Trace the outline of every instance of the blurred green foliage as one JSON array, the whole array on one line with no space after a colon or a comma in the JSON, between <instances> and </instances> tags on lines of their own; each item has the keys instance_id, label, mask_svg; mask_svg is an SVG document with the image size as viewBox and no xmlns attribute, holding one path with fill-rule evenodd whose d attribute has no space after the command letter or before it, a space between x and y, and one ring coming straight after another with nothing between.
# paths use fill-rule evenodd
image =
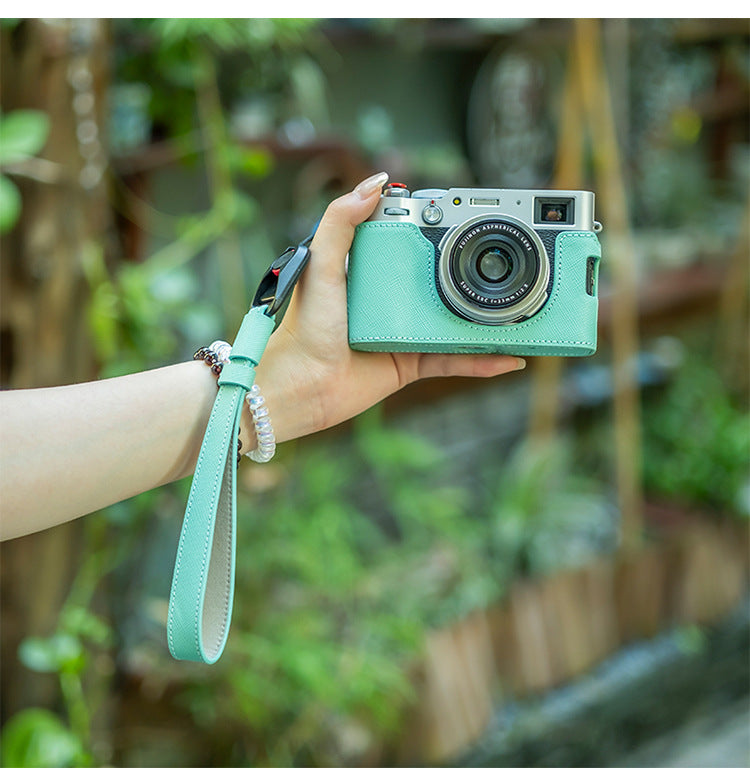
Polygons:
<instances>
[{"instance_id":1,"label":"blurred green foliage","mask_svg":"<svg viewBox=\"0 0 750 768\"><path fill-rule=\"evenodd\" d=\"M2 731L2 744L0 754L2 765L15 768L72 768L91 764L89 758L82 744L58 716L48 710L40 708L29 708L18 713L8 720Z\"/></svg>"},{"instance_id":2,"label":"blurred green foliage","mask_svg":"<svg viewBox=\"0 0 750 768\"><path fill-rule=\"evenodd\" d=\"M450 458L423 439L383 423L381 410L376 407L356 420L353 440L317 446L282 457L284 480L268 491L240 498L235 616L226 655L213 676L188 679L186 702L201 727L225 729L244 750L232 759L267 765L342 765L363 756L346 745L353 732L362 751L403 727L414 693L410 672L429 629L455 621L496 601L519 575L542 572L592 556L602 542L572 545L570 540L608 515L593 486L572 477L563 445L541 455L527 447L511 459L500 477L493 473L490 500L449 476Z\"/></svg>"},{"instance_id":3,"label":"blurred green foliage","mask_svg":"<svg viewBox=\"0 0 750 768\"><path fill-rule=\"evenodd\" d=\"M319 20L313 19L120 19L114 21L113 29L120 44L117 48L117 77L120 82L146 83L150 90L149 112L158 136L181 137L190 141L195 129L196 109L195 86L217 76L221 86L221 102L225 108L234 100L249 92L268 95L276 102L295 97L304 100L304 95L294 88L299 78L294 75L300 66L309 66L313 62L312 53L321 49L322 42L314 33ZM243 66L235 66L240 55Z\"/></svg>"},{"instance_id":4,"label":"blurred green foliage","mask_svg":"<svg viewBox=\"0 0 750 768\"><path fill-rule=\"evenodd\" d=\"M173 142L184 162L200 162L205 170L210 198L207 210L167 217L173 229L167 244L141 263L122 262L112 271L102 250L90 246L82 259L92 296L87 314L103 376L119 375L154 366L176 357L187 340L230 335L246 310L249 291L239 233L262 228L256 201L242 189L242 179L266 177L274 163L268 151L243 145L230 135L225 114L228 100L238 91L227 83L225 75L240 70L244 77L259 77L253 88L276 88L301 61L307 61L306 49L315 20L273 19L134 19L113 21L115 40L117 82L146 88L148 108L156 137ZM211 268L199 271L195 262L209 250L213 255ZM236 52L242 52L246 65L238 69L227 66ZM138 220L139 226L150 232L150 222ZM216 284L213 288L204 284L207 278Z\"/></svg>"},{"instance_id":5,"label":"blurred green foliage","mask_svg":"<svg viewBox=\"0 0 750 768\"><path fill-rule=\"evenodd\" d=\"M647 401L644 411L644 480L647 490L657 497L679 502L693 508L724 514L747 516L749 511L743 493L747 494L750 483L750 416L740 397L730 391L718 371L701 359L693 359L684 365L665 391Z\"/></svg>"},{"instance_id":6,"label":"blurred green foliage","mask_svg":"<svg viewBox=\"0 0 750 768\"><path fill-rule=\"evenodd\" d=\"M82 549L85 555L58 619L55 631L47 637L27 637L19 646L18 655L22 664L35 672L55 675L58 679L64 718L52 712L35 708L22 710L7 721L2 730L2 765L18 768L64 768L68 766L88 766L101 762L95 748L92 733L92 719L108 695L111 670L105 661L115 640L109 619L92 609L95 597L103 581L116 565L126 559L134 544L133 532L120 536L111 536L111 525L105 514L88 519Z\"/></svg>"},{"instance_id":7,"label":"blurred green foliage","mask_svg":"<svg viewBox=\"0 0 750 768\"><path fill-rule=\"evenodd\" d=\"M412 694L407 662L418 652L424 630L424 615L419 609L419 586L410 574L416 553L428 554L413 538L414 522L388 504L384 511L393 526L370 514L360 505L362 473L397 470L410 481L387 487L402 497L397 504L409 506L412 517L446 499L448 489L435 482L435 454L421 442L382 426L375 410L359 419L355 446L322 447L298 453L284 466L290 477L250 506L246 496L241 503L238 549L236 613L226 657L215 678L189 682L189 705L198 722L229 724L238 733L252 731L252 750L259 764L340 764L347 757L337 753L337 736L347 727L369 737L395 731ZM371 485L373 493L381 502L384 486ZM376 466L367 461L375 450ZM425 518L426 528L435 521Z\"/></svg>"},{"instance_id":8,"label":"blurred green foliage","mask_svg":"<svg viewBox=\"0 0 750 768\"><path fill-rule=\"evenodd\" d=\"M142 85L147 89L150 115L158 135L182 147L183 162L193 162L200 156L207 178L211 201L208 209L171 218L174 230L168 243L142 263L120 263L112 274L102 251L92 246L84 255L83 263L92 296L87 314L103 376L120 375L160 364L177 356L185 340L223 336L233 331L246 310L248 290L238 232L261 228L256 201L241 189L242 177L261 178L273 168L270 154L259 148L250 148L230 137L225 116L226 83L220 83L219 61L226 63L233 52L240 51L263 71L275 69L282 80L292 66L284 63L302 57L313 20L273 19L135 19L115 21L118 82ZM206 276L215 275L216 290L209 290L199 279L195 259L212 249L215 269L205 271ZM138 222L148 231L148 222Z\"/></svg>"},{"instance_id":9,"label":"blurred green foliage","mask_svg":"<svg viewBox=\"0 0 750 768\"><path fill-rule=\"evenodd\" d=\"M541 575L568 567L578 567L595 553L613 551L616 546L619 522L616 510L608 499L601 481L580 471L575 465L572 437L561 437L548 444L537 446L531 443L521 444L504 466L490 500L494 514L488 522L487 529L492 540L495 568L501 572L493 574L500 583L507 584L519 576Z\"/></svg>"},{"instance_id":10,"label":"blurred green foliage","mask_svg":"<svg viewBox=\"0 0 750 768\"><path fill-rule=\"evenodd\" d=\"M21 214L21 194L17 187L7 176L7 166L21 164L28 161L40 152L46 143L49 132L49 120L45 113L36 110L16 110L7 114L0 113L0 171L5 171L0 174L0 234L10 231Z\"/></svg>"}]
</instances>

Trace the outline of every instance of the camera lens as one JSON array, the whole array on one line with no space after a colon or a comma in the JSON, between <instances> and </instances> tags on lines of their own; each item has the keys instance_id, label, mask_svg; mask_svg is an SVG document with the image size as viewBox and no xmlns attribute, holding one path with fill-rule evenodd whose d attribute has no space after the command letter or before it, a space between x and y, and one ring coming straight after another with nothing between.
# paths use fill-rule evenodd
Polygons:
<instances>
[{"instance_id":1,"label":"camera lens","mask_svg":"<svg viewBox=\"0 0 750 768\"><path fill-rule=\"evenodd\" d=\"M511 269L510 260L506 252L498 247L490 247L481 252L477 259L476 268L478 273L481 278L488 282L494 283L499 282L506 278Z\"/></svg>"},{"instance_id":2,"label":"camera lens","mask_svg":"<svg viewBox=\"0 0 750 768\"><path fill-rule=\"evenodd\" d=\"M526 228L522 222L512 218L476 217L452 230L441 245L438 273L443 295L449 309L469 320L492 325L512 323L528 317L539 309L546 299L546 289L549 277L549 265L544 247L534 231Z\"/></svg>"},{"instance_id":3,"label":"camera lens","mask_svg":"<svg viewBox=\"0 0 750 768\"><path fill-rule=\"evenodd\" d=\"M498 222L491 222L469 230L458 240L451 256L450 272L456 286L468 300L480 306L495 307L507 306L520 300L529 286L535 282L538 265L538 254L529 238L519 231Z\"/></svg>"}]
</instances>

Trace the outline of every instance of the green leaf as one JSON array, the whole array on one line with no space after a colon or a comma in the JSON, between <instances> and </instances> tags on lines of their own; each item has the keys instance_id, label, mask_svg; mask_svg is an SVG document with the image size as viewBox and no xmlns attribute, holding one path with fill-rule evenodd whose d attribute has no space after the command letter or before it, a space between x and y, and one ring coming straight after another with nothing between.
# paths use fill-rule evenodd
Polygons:
<instances>
[{"instance_id":1,"label":"green leaf","mask_svg":"<svg viewBox=\"0 0 750 768\"><path fill-rule=\"evenodd\" d=\"M57 634L47 638L30 637L23 641L19 648L19 656L22 663L28 668L38 672L73 672L82 669L85 663L84 653L81 643L76 637L66 634Z\"/></svg>"},{"instance_id":2,"label":"green leaf","mask_svg":"<svg viewBox=\"0 0 750 768\"><path fill-rule=\"evenodd\" d=\"M2 765L17 768L66 768L70 766L79 765L85 763L85 753L79 740L52 712L38 708L31 708L22 711L12 717L6 724L2 731L2 745L0 749Z\"/></svg>"},{"instance_id":3,"label":"green leaf","mask_svg":"<svg viewBox=\"0 0 750 768\"><path fill-rule=\"evenodd\" d=\"M66 608L62 617L61 624L65 631L73 635L90 640L99 645L103 645L109 642L111 633L109 625L99 617L82 606L72 606Z\"/></svg>"},{"instance_id":4,"label":"green leaf","mask_svg":"<svg viewBox=\"0 0 750 768\"><path fill-rule=\"evenodd\" d=\"M223 149L223 156L232 171L251 177L262 178L266 176L273 170L274 162L273 156L267 149L254 147L247 147L234 143L229 143Z\"/></svg>"},{"instance_id":5,"label":"green leaf","mask_svg":"<svg viewBox=\"0 0 750 768\"><path fill-rule=\"evenodd\" d=\"M15 184L4 175L0 175L0 233L6 233L12 229L18 219L21 209L21 196L19 191Z\"/></svg>"},{"instance_id":6,"label":"green leaf","mask_svg":"<svg viewBox=\"0 0 750 768\"><path fill-rule=\"evenodd\" d=\"M706 646L707 641L704 631L699 627L695 625L688 625L679 628L675 631L674 636L675 642L680 651L685 655L697 655L704 651Z\"/></svg>"},{"instance_id":7,"label":"green leaf","mask_svg":"<svg viewBox=\"0 0 750 768\"><path fill-rule=\"evenodd\" d=\"M50 124L48 116L44 112L33 110L18 110L0 117L0 163L16 162L35 155L42 149L48 138Z\"/></svg>"},{"instance_id":8,"label":"green leaf","mask_svg":"<svg viewBox=\"0 0 750 768\"><path fill-rule=\"evenodd\" d=\"M150 291L155 300L164 305L184 305L195 300L201 289L200 283L195 271L184 266L166 271L160 271L151 276L150 285Z\"/></svg>"}]
</instances>

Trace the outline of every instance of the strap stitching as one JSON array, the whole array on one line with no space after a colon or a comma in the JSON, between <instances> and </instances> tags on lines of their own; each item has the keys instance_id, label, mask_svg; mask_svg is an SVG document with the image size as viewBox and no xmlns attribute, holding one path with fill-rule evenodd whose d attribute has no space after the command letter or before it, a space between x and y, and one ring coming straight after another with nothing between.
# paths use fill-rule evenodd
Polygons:
<instances>
[{"instance_id":1,"label":"strap stitching","mask_svg":"<svg viewBox=\"0 0 750 768\"><path fill-rule=\"evenodd\" d=\"M229 603L232 580L232 567L231 546L233 531L234 530L231 500L230 498L228 527L229 529L229 557L227 558L226 579L224 594L224 609L222 613L222 622L211 653L211 658L214 658L218 653L222 643L228 623ZM227 456L227 464L224 465L229 467L230 479L230 489L232 485L231 481L235 473L235 467L232 461L235 451L228 451Z\"/></svg>"},{"instance_id":2,"label":"strap stitching","mask_svg":"<svg viewBox=\"0 0 750 768\"><path fill-rule=\"evenodd\" d=\"M208 537L204 537L204 546L199 583L199 592L196 597L195 606L194 635L196 651L199 657L203 657L200 647L200 629L198 621L198 617L200 610L200 597L205 594L205 587L204 578L206 562L206 555L208 548ZM187 536L181 536L176 561L174 583L178 583L181 566L182 557ZM170 602L168 628L170 649L175 651L173 633L174 607L175 603ZM191 499L186 510L183 530L187 530L195 499ZM216 490L219 478L215 476L210 497L211 509L215 508ZM205 439L217 426L215 420L209 419ZM198 476L203 463L204 454L200 452L195 472ZM231 412L227 413L232 423L236 406L234 402ZM225 423L222 442L225 441L229 425ZM216 521L214 517L214 532ZM227 456L229 449L227 445Z\"/></svg>"},{"instance_id":3,"label":"strap stitching","mask_svg":"<svg viewBox=\"0 0 750 768\"><path fill-rule=\"evenodd\" d=\"M217 655L222 644L228 624L230 593L232 586L232 538L234 530L234 523L232 511L234 507L231 500L235 499L233 481L236 476L236 466L232 460L236 452L228 449L225 467L229 467L230 502L228 511L229 553L226 570L226 581L224 593L224 609L222 613L222 622L212 650L212 658ZM223 386L230 384L237 388L231 393L232 403L232 408L231 412L233 416L231 427L233 437L234 423L241 411L246 387L242 384L228 381L219 383ZM234 360L235 364L240 366L248 372L248 376L254 380L256 363L249 358L239 357ZM232 438L230 448L235 444ZM239 408L236 406L239 399Z\"/></svg>"},{"instance_id":4,"label":"strap stitching","mask_svg":"<svg viewBox=\"0 0 750 768\"><path fill-rule=\"evenodd\" d=\"M200 644L203 627L200 615L201 597L205 600L206 584L206 559L208 551L208 541L209 537L205 537L200 579L201 588L196 597L195 604L194 625L196 649L200 656L204 656L200 649ZM225 453L224 448L228 432L233 426L236 404L232 403L232 409L227 408L227 415L229 419L225 421L222 438L222 448L221 453ZM216 497L217 488L220 478L223 482L223 472L221 475L215 474L211 494L211 509L217 510L218 501ZM209 439L208 433L212 430L210 422L205 439ZM231 446L226 445L226 455L228 456ZM214 513L214 536L216 529L216 517Z\"/></svg>"}]
</instances>

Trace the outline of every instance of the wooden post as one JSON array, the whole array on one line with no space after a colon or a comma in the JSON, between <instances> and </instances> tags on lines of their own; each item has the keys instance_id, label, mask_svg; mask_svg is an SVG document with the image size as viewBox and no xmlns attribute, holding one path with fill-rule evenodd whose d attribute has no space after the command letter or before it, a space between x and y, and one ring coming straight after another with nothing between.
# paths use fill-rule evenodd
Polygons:
<instances>
[{"instance_id":1,"label":"wooden post","mask_svg":"<svg viewBox=\"0 0 750 768\"><path fill-rule=\"evenodd\" d=\"M21 189L23 205L21 217L14 229L3 238L0 259L1 322L3 333L3 385L15 388L39 387L68 384L95 377L93 349L86 326L87 285L81 263L90 248L103 248L110 213L103 171L106 163L101 141L108 56L107 21L92 19L26 19L14 29L2 29L2 108L5 113L19 108L43 110L49 117L51 129L41 156L56 173L48 184L22 175L14 177ZM50 675L42 675L23 668L17 658L17 646L24 637L52 632L80 559L80 520L2 544L2 707L5 718L29 705L55 707L58 682Z\"/></svg>"},{"instance_id":2,"label":"wooden post","mask_svg":"<svg viewBox=\"0 0 750 768\"><path fill-rule=\"evenodd\" d=\"M718 368L725 376L727 381L745 385L748 374L748 352L747 337L750 282L750 197L746 203L738 241L732 253L721 291L716 351L716 363Z\"/></svg>"},{"instance_id":3,"label":"wooden post","mask_svg":"<svg viewBox=\"0 0 750 768\"><path fill-rule=\"evenodd\" d=\"M601 48L599 21L590 19L576 19L570 48L562 108L555 177L556 188L580 189L583 184L583 142L587 134L591 136L599 205L605 225L606 261L612 275L612 336L615 463L616 481L622 518L621 539L626 548L640 540L642 528L641 440L639 391L636 366L639 341L635 253L632 240L625 189L613 110ZM559 390L563 361L559 358L541 358L535 362L529 432L532 442L544 443L553 436L559 410Z\"/></svg>"},{"instance_id":4,"label":"wooden post","mask_svg":"<svg viewBox=\"0 0 750 768\"><path fill-rule=\"evenodd\" d=\"M639 345L636 270L636 260L629 220L628 206L611 100L602 56L599 20L577 18L574 23L575 35L576 67L585 116L592 140L594 168L599 196L597 201L604 222L607 248L605 260L612 274L612 340L614 395L614 428L617 487L622 518L621 539L624 546L629 547L640 541L642 530L641 437L639 388L637 378L637 356Z\"/></svg>"},{"instance_id":5,"label":"wooden post","mask_svg":"<svg viewBox=\"0 0 750 768\"><path fill-rule=\"evenodd\" d=\"M561 108L561 128L558 140L554 186L558 189L579 189L582 182L583 152L582 138L583 130L581 99L579 91L579 82L574 69L575 53L571 44L566 73L564 92ZM533 365L532 390L530 418L530 439L535 445L544 446L553 439L559 414L560 400L560 386L563 370L564 358L557 356L536 358Z\"/></svg>"}]
</instances>

